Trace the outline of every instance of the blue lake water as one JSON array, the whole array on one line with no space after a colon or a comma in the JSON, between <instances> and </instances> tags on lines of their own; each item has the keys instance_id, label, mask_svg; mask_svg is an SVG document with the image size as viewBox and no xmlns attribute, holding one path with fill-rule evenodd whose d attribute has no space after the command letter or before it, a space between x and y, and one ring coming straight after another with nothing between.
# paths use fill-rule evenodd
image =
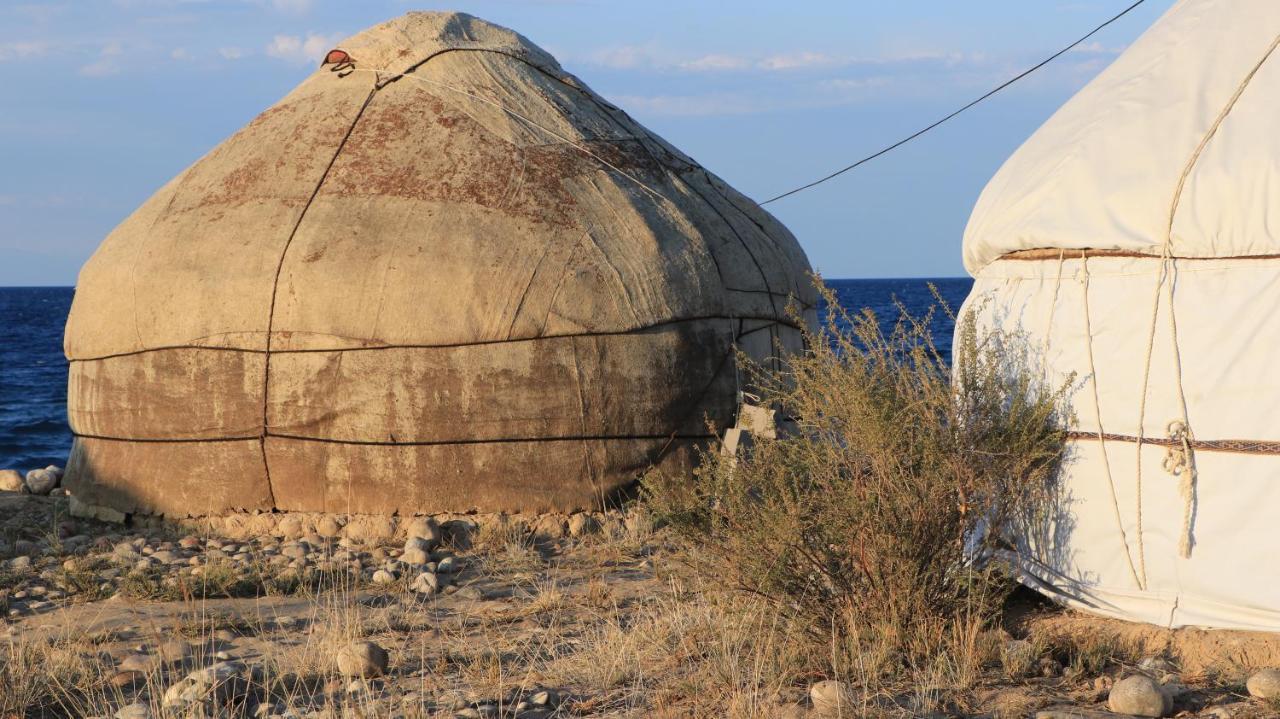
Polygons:
<instances>
[{"instance_id":1,"label":"blue lake water","mask_svg":"<svg viewBox=\"0 0 1280 719\"><path fill-rule=\"evenodd\" d=\"M73 294L73 288L0 288L0 468L28 469L53 464L64 465L72 440L65 413L67 364L62 352L62 335ZM933 283L949 306L956 310L973 285L969 278L928 279L827 280L839 303L853 313L870 307L882 321L891 321L898 316L895 298L913 314L921 314L935 303L928 284ZM939 313L931 327L936 344L945 351L950 347L952 324Z\"/></svg>"}]
</instances>

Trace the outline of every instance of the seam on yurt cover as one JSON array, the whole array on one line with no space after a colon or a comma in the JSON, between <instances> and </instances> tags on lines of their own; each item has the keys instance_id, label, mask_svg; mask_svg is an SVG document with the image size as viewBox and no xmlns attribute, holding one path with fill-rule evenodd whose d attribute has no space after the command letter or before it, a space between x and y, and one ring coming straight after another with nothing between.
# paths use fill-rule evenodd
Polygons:
<instances>
[{"instance_id":1,"label":"seam on yurt cover","mask_svg":"<svg viewBox=\"0 0 1280 719\"><path fill-rule=\"evenodd\" d=\"M677 178L687 187L693 188L683 177L681 173L657 157L648 146L648 143L663 144L651 132L622 109L611 105L607 106L598 98L584 88L574 85L536 65L520 58L512 58L522 61L556 81L580 93L601 110L601 114L613 122L617 127L625 132L631 132L617 120L614 114L619 112L642 133L643 137L632 135L635 139L640 140L642 145L655 163L667 170L668 173ZM783 252L775 239L757 222L716 188L711 180L711 175L705 167L689 158L693 168L702 172L708 185L727 202L758 227L778 253L790 264L790 259L787 253ZM702 201L707 202L704 196ZM754 262L755 257L751 255ZM708 243L708 252L710 248Z\"/></svg>"},{"instance_id":2,"label":"seam on yurt cover","mask_svg":"<svg viewBox=\"0 0 1280 719\"><path fill-rule=\"evenodd\" d=\"M570 352L573 362L573 368L579 408L579 424L582 435L587 435L587 405L583 385L581 368L578 358L578 352L577 339L570 341ZM582 443L583 461L587 471L587 479L591 485L593 494L601 495L601 486L597 479L595 468L591 460L591 447L589 441L584 440Z\"/></svg>"},{"instance_id":3,"label":"seam on yurt cover","mask_svg":"<svg viewBox=\"0 0 1280 719\"><path fill-rule=\"evenodd\" d=\"M514 117L570 145L631 181L645 191L661 201L666 201L666 198L629 173L594 153L581 144L570 139L551 129L546 127L498 102L436 80L430 79L416 74L404 73L379 85L378 90L398 79L407 78L446 89L493 106ZM390 70L375 68L355 68L352 72L371 72L378 75ZM472 51L492 52L507 57L513 57L508 54L490 50L468 49ZM430 59L454 50L446 50L434 54ZM414 68L415 70L425 64L425 61Z\"/></svg>"},{"instance_id":4,"label":"seam on yurt cover","mask_svg":"<svg viewBox=\"0 0 1280 719\"><path fill-rule=\"evenodd\" d=\"M567 435L551 437L542 436L526 437L505 437L482 439L436 440L364 440L342 439L272 432L267 437L279 439L358 446L441 446L495 444L601 441L660 440L673 437L677 439L707 439L719 436L711 433L687 433L592 435Z\"/></svg>"},{"instance_id":5,"label":"seam on yurt cover","mask_svg":"<svg viewBox=\"0 0 1280 719\"><path fill-rule=\"evenodd\" d=\"M524 63L541 72L551 79L577 91L601 111L601 115L609 120L630 139L640 140L640 144L653 161L670 175L699 197L706 206L710 207L733 232L754 264L765 286L765 291L771 295L770 304L777 313L777 307L773 300L772 295L785 296L780 293L774 293L764 273L761 265L740 234L719 209L712 204L703 193L686 180L682 174L656 156L648 146L648 142L655 142L650 132L619 108L606 107L599 99L586 90L571 83L524 59L499 52L501 54ZM703 240L705 247L720 275L722 287L726 287L720 264L709 239L699 233ZM613 115L620 111L635 127L643 133L643 138L636 135ZM695 161L694 166L703 172L711 189L715 190L714 184L710 182L707 170ZM776 241L766 232L762 232L776 249ZM741 210L734 205L735 209Z\"/></svg>"},{"instance_id":6,"label":"seam on yurt cover","mask_svg":"<svg viewBox=\"0 0 1280 719\"><path fill-rule=\"evenodd\" d=\"M677 178L678 176L684 185L701 199L705 205L711 209L729 229L741 245L756 268L763 284L770 297L770 304L774 311L780 315L775 298L778 294L773 291L761 264L755 254L748 245L743 236L718 207L696 186L686 181L677 174L673 173Z\"/></svg>"},{"instance_id":7,"label":"seam on yurt cover","mask_svg":"<svg viewBox=\"0 0 1280 719\"><path fill-rule=\"evenodd\" d=\"M678 428L686 422L697 408L701 406L703 400L715 384L725 366L735 355L737 348L737 341L741 336L736 336L732 327L732 320L730 320L730 344L707 383L690 404L689 408L682 414L674 424ZM702 436L679 436L678 429L666 436L667 441L655 454L650 464L655 466L665 457L668 450L677 439L716 439L720 437L719 433L709 433ZM737 365L736 360L733 364L735 373L735 385L740 391L740 383L737 378Z\"/></svg>"},{"instance_id":8,"label":"seam on yurt cover","mask_svg":"<svg viewBox=\"0 0 1280 719\"><path fill-rule=\"evenodd\" d=\"M555 81L581 94L601 111L602 115L610 120L631 139L638 140L654 162L695 193L707 204L711 204L701 192L697 190L673 167L664 162L649 148L648 143L660 143L649 130L620 108L602 103L600 99L580 86L570 83L528 60L497 51L493 51L524 63ZM690 160L694 168L701 171L708 185L725 201L759 229L777 254L790 266L791 260L788 254L782 250L777 240L758 222L716 187L708 170L696 161ZM794 296L794 293L773 292L758 261L731 223L717 209L717 214L732 228L760 273L767 290L752 290L778 296ZM643 138L634 134L614 117L614 113L620 113L642 133ZM704 244L719 272L720 265L708 241L704 237ZM778 310L771 297L771 305ZM721 272L722 286L724 282Z\"/></svg>"},{"instance_id":9,"label":"seam on yurt cover","mask_svg":"<svg viewBox=\"0 0 1280 719\"><path fill-rule=\"evenodd\" d=\"M267 324L265 358L263 373L263 390L261 446L261 453L265 471L270 504L276 506L275 494L266 451L265 440L268 435L268 424L270 381L270 365L272 339L274 328L274 320L280 277L291 245L309 210L363 114L372 101L378 89L376 81L358 110L317 182L311 194L299 214L281 252L273 280Z\"/></svg>"},{"instance_id":10,"label":"seam on yurt cover","mask_svg":"<svg viewBox=\"0 0 1280 719\"><path fill-rule=\"evenodd\" d=\"M358 440L274 432L267 433L266 438L285 439L321 443L364 446L436 446L560 442L650 440L677 439L705 439L717 437L715 433L690 433L677 431L673 433L639 433L608 435L586 434L552 436L502 437L478 439L424 440ZM138 437L81 433L72 431L72 437L102 441L162 444L192 444L223 443L257 441L263 438L258 435L220 438L176 438ZM694 411L719 374L718 369L711 383L701 392L692 408L685 413L684 420ZM723 358L719 368L723 369Z\"/></svg>"}]
</instances>

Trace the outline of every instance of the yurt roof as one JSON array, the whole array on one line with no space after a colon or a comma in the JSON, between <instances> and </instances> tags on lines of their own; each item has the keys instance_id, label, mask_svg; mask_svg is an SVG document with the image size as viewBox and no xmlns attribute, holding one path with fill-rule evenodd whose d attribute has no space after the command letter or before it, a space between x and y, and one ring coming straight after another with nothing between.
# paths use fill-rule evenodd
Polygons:
<instances>
[{"instance_id":1,"label":"yurt roof","mask_svg":"<svg viewBox=\"0 0 1280 719\"><path fill-rule=\"evenodd\" d=\"M1280 113L1280 3L1275 0L1180 0L1121 56L1059 110L1003 165L981 194L964 235L964 262L972 273L1010 252L1038 249L1100 249L1159 255L1165 250L1179 257L1230 257L1280 254L1280 153L1276 153Z\"/></svg>"}]
</instances>

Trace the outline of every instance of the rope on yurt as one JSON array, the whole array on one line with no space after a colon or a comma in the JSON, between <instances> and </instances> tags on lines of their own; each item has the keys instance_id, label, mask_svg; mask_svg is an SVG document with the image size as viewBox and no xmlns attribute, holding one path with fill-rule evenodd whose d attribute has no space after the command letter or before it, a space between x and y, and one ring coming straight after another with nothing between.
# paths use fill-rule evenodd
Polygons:
<instances>
[{"instance_id":1,"label":"rope on yurt","mask_svg":"<svg viewBox=\"0 0 1280 719\"><path fill-rule=\"evenodd\" d=\"M1082 289L1087 355L1094 401L1095 419L1097 430L1097 438L1099 442L1115 520L1124 547L1127 564L1136 586L1145 591L1145 572L1141 580L1135 566L1123 523L1114 481L1107 452L1105 434L1103 429L1098 386L1098 377L1093 355L1092 335L1088 297L1089 281L1087 254L1081 251L1081 269L1080 278Z\"/></svg>"},{"instance_id":2,"label":"rope on yurt","mask_svg":"<svg viewBox=\"0 0 1280 719\"><path fill-rule=\"evenodd\" d=\"M569 145L634 183L642 189L661 201L666 199L662 195L631 174L611 163L582 145L565 136L498 102L450 85L415 74L402 73L398 76L442 88L494 107L564 143ZM396 75L395 71L385 69L355 68L350 72L366 72L390 74Z\"/></svg>"},{"instance_id":3,"label":"rope on yurt","mask_svg":"<svg viewBox=\"0 0 1280 719\"><path fill-rule=\"evenodd\" d=\"M1173 228L1181 197L1191 173L1202 154L1236 104L1251 81L1280 44L1280 35L1277 35L1260 58L1244 77L1199 142L1181 172L1171 200L1160 258L1161 265L1155 289L1148 346L1145 358L1137 442L1138 453L1137 466L1139 513L1141 518L1141 451L1144 427L1146 398L1153 351L1155 326L1158 319L1161 287L1165 288L1167 295L1171 345L1175 384L1179 405L1180 417L1167 423L1166 431L1172 443L1167 448L1163 468L1170 474L1180 479L1179 488L1184 507L1178 554L1184 559L1190 557L1192 528L1197 472L1193 448L1194 436L1190 421L1183 379L1174 302L1174 287L1176 276L1176 265L1173 255ZM1139 542L1141 547L1142 530L1139 524Z\"/></svg>"},{"instance_id":4,"label":"rope on yurt","mask_svg":"<svg viewBox=\"0 0 1280 719\"><path fill-rule=\"evenodd\" d=\"M1046 379L1048 375L1048 356L1054 315L1062 279L1062 274L1065 258L1065 249L1060 248L1059 252L1056 277L1048 313L1042 345L1041 368L1041 379Z\"/></svg>"}]
</instances>

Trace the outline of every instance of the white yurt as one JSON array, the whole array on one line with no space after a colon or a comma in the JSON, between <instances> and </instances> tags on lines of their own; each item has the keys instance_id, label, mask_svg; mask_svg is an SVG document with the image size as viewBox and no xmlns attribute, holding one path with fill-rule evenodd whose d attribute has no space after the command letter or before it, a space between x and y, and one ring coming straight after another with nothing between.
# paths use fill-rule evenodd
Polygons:
<instances>
[{"instance_id":1,"label":"white yurt","mask_svg":"<svg viewBox=\"0 0 1280 719\"><path fill-rule=\"evenodd\" d=\"M1021 543L1027 581L1068 604L1102 615L1163 625L1280 631L1280 571L1274 563L1280 543L1280 57L1280 3L1275 0L1181 0L1098 77L1061 108L1005 163L981 194L964 235L964 261L976 284L967 304L981 320L1027 337L1051 383L1068 383L1073 422L1059 508L1051 527Z\"/></svg>"}]
</instances>

